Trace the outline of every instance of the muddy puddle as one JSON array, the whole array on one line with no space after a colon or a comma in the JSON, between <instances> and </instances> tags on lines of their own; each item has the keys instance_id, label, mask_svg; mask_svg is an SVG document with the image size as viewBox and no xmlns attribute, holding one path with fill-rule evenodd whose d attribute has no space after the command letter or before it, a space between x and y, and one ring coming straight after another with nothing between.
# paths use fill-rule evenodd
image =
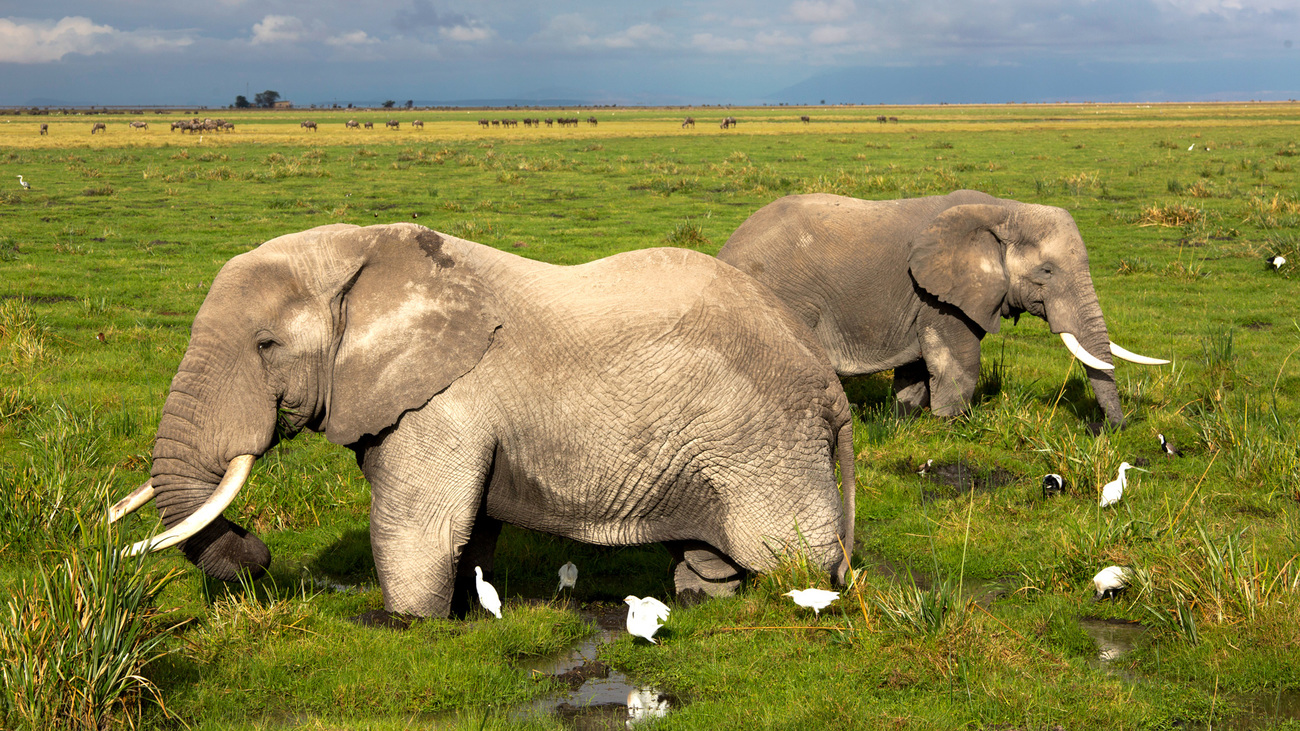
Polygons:
<instances>
[{"instance_id":1,"label":"muddy puddle","mask_svg":"<svg viewBox=\"0 0 1300 731\"><path fill-rule=\"evenodd\" d=\"M1273 728L1287 721L1300 721L1300 690L1278 690L1243 694L1222 694L1220 710L1211 724L1181 723L1182 727L1192 729L1219 729L1231 731L1254 731ZM1078 625L1096 642L1098 651L1095 662L1108 673L1131 683L1140 683L1146 680L1123 661L1149 629L1139 623L1115 619L1081 618Z\"/></svg>"},{"instance_id":2,"label":"muddy puddle","mask_svg":"<svg viewBox=\"0 0 1300 731\"><path fill-rule=\"evenodd\" d=\"M873 553L865 556L866 566L872 573L889 579L901 585L915 582L916 586L924 591L930 590L934 582L932 573L895 561ZM1012 589L1009 581L1003 581L995 579L979 579L967 577L960 584L960 596L963 601L970 600L986 608L994 601L1007 595Z\"/></svg>"},{"instance_id":3,"label":"muddy puddle","mask_svg":"<svg viewBox=\"0 0 1300 731\"><path fill-rule=\"evenodd\" d=\"M555 715L570 728L580 731L633 728L641 721L666 715L676 705L675 700L653 688L634 683L623 674L597 659L598 649L625 631L626 606L609 604L577 610L579 616L596 627L597 631L558 655L521 661L516 666L535 675L548 676L567 685L568 690L515 709L509 716L515 721L539 715Z\"/></svg>"}]
</instances>

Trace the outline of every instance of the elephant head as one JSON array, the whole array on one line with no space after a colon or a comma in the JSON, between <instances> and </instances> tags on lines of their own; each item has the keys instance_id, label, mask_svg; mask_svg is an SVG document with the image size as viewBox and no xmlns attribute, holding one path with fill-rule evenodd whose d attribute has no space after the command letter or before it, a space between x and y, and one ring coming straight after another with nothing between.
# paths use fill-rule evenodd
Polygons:
<instances>
[{"instance_id":1,"label":"elephant head","mask_svg":"<svg viewBox=\"0 0 1300 731\"><path fill-rule=\"evenodd\" d=\"M190 341L166 400L155 443L151 481L113 510L114 519L154 497L167 531L136 545L133 550L156 550L179 542L186 556L212 578L231 580L243 569L258 576L270 563L270 552L260 539L220 515L237 494L254 461L281 440L305 429L324 432L333 443L353 445L392 426L404 412L419 407L475 366L491 343L498 324L490 292L471 267L458 260L437 233L412 225L370 227L332 225L278 238L231 260L220 271L194 320Z\"/></svg>"},{"instance_id":2,"label":"elephant head","mask_svg":"<svg viewBox=\"0 0 1300 731\"><path fill-rule=\"evenodd\" d=\"M916 284L945 303L955 306L987 333L998 333L1001 319L1027 312L1046 320L1052 332L1060 336L1071 353L1083 363L1099 403L1111 425L1123 426L1124 420L1114 377L1112 355L1137 363L1160 364L1169 362L1136 355L1111 342L1091 278L1086 247L1072 217L1064 209L995 199L976 194L992 202L956 204L934 217L913 240L907 262Z\"/></svg>"}]
</instances>

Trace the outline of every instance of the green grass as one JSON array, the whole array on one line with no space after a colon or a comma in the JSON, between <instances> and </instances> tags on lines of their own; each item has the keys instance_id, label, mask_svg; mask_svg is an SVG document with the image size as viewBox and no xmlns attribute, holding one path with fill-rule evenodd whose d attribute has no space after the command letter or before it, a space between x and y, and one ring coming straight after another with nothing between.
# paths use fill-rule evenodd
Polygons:
<instances>
[{"instance_id":1,"label":"green grass","mask_svg":"<svg viewBox=\"0 0 1300 731\"><path fill-rule=\"evenodd\" d=\"M1294 165L1300 104L694 109L698 130L679 129L686 109L597 110L598 128L479 129L480 111L224 112L236 131L198 136L169 132L159 117L146 132L127 132L128 115L105 118L110 130L91 139L86 116L11 117L0 128L0 581L17 607L54 575L71 588L101 554L81 535L105 506L146 478L160 409L208 285L224 261L278 235L324 224L412 221L535 259L570 265L641 247L673 245L714 253L751 212L785 193L826 192L877 199L945 193L963 187L1069 210L1088 244L1093 280L1115 342L1174 364L1115 369L1129 428L1093 437L1084 425L1102 419L1083 376L1042 321L1028 316L985 340L982 380L971 413L955 419L895 417L887 374L845 384L854 408L859 488L854 587L816 618L780 593L824 580L793 562L750 582L740 597L675 609L657 647L621 636L600 652L614 668L679 699L661 727L1173 728L1176 722L1222 726L1251 695L1300 692L1300 330L1296 317L1300 192ZM404 632L358 626L348 619L382 606L369 549L369 491L349 452L305 434L268 453L227 515L264 537L275 557L268 579L233 588L205 580L173 550L148 559L148 575L184 574L121 616L143 616L162 644L137 656L146 684L102 697L97 724L160 728L370 728L559 726L556 719L511 720L510 710L557 688L520 670L521 659L554 652L590 631L571 609L632 594L669 596L668 553L660 547L594 548L507 527L496 560L506 619L427 620ZM1078 618L1143 621L1149 628L1117 675L1103 670ZM1091 575L1110 563L1134 568L1137 580L1119 600L1092 604ZM915 474L925 460L962 467L977 489L945 487ZM1118 509L1097 509L1098 487L1141 457ZM426 130L344 130L344 119L382 121L424 119ZM581 570L574 596L552 602L558 566L571 559ZM148 535L157 515L150 507L121 527L120 543ZM59 616L70 601L51 596L10 625ZM1065 476L1066 494L1044 500L1038 482L1046 471ZM1187 455L1174 461L1160 456L1156 432L1167 434ZM4 663L43 647L34 639L6 644ZM69 707L76 695L52 685L44 708ZM971 604L968 586L1001 586L994 599ZM9 699L4 726L33 722ZM1283 253L1291 267L1267 272L1264 257ZM297 127L307 117L322 125L314 136ZM724 115L739 117L737 129L716 128ZM7 680L6 699L24 687Z\"/></svg>"}]
</instances>

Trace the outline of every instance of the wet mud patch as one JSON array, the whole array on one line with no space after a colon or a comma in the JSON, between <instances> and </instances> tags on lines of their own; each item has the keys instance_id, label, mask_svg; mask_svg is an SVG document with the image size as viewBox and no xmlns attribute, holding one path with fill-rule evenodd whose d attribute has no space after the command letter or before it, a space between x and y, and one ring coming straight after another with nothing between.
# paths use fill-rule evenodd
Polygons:
<instances>
[{"instance_id":1,"label":"wet mud patch","mask_svg":"<svg viewBox=\"0 0 1300 731\"><path fill-rule=\"evenodd\" d=\"M903 462L896 471L901 474L917 472L922 480L922 498L928 501L954 498L972 492L990 492L1017 482L1017 475L999 466L989 466L963 460L958 460L951 462L934 462L914 466Z\"/></svg>"},{"instance_id":2,"label":"wet mud patch","mask_svg":"<svg viewBox=\"0 0 1300 731\"><path fill-rule=\"evenodd\" d=\"M599 602L585 605L576 611L583 619L595 625L597 631L556 655L522 661L517 665L539 679L551 679L567 687L566 691L515 709L510 716L517 721L540 715L553 715L567 727L579 731L602 729L618 729L625 731L638 720L665 716L679 702L654 688L638 685L596 657L601 646L612 641L625 631L627 608L624 604Z\"/></svg>"}]
</instances>

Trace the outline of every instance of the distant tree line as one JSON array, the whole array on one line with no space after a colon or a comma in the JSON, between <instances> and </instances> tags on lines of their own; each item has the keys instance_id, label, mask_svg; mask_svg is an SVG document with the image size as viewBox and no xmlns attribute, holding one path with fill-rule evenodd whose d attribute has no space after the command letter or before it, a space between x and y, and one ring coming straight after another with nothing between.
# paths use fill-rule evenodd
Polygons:
<instances>
[{"instance_id":1,"label":"distant tree line","mask_svg":"<svg viewBox=\"0 0 1300 731\"><path fill-rule=\"evenodd\" d=\"M245 95L237 95L234 104L235 108L250 108L254 107L263 108L272 108L281 97L279 92L271 90L267 90L254 95L254 99L251 103Z\"/></svg>"}]
</instances>

